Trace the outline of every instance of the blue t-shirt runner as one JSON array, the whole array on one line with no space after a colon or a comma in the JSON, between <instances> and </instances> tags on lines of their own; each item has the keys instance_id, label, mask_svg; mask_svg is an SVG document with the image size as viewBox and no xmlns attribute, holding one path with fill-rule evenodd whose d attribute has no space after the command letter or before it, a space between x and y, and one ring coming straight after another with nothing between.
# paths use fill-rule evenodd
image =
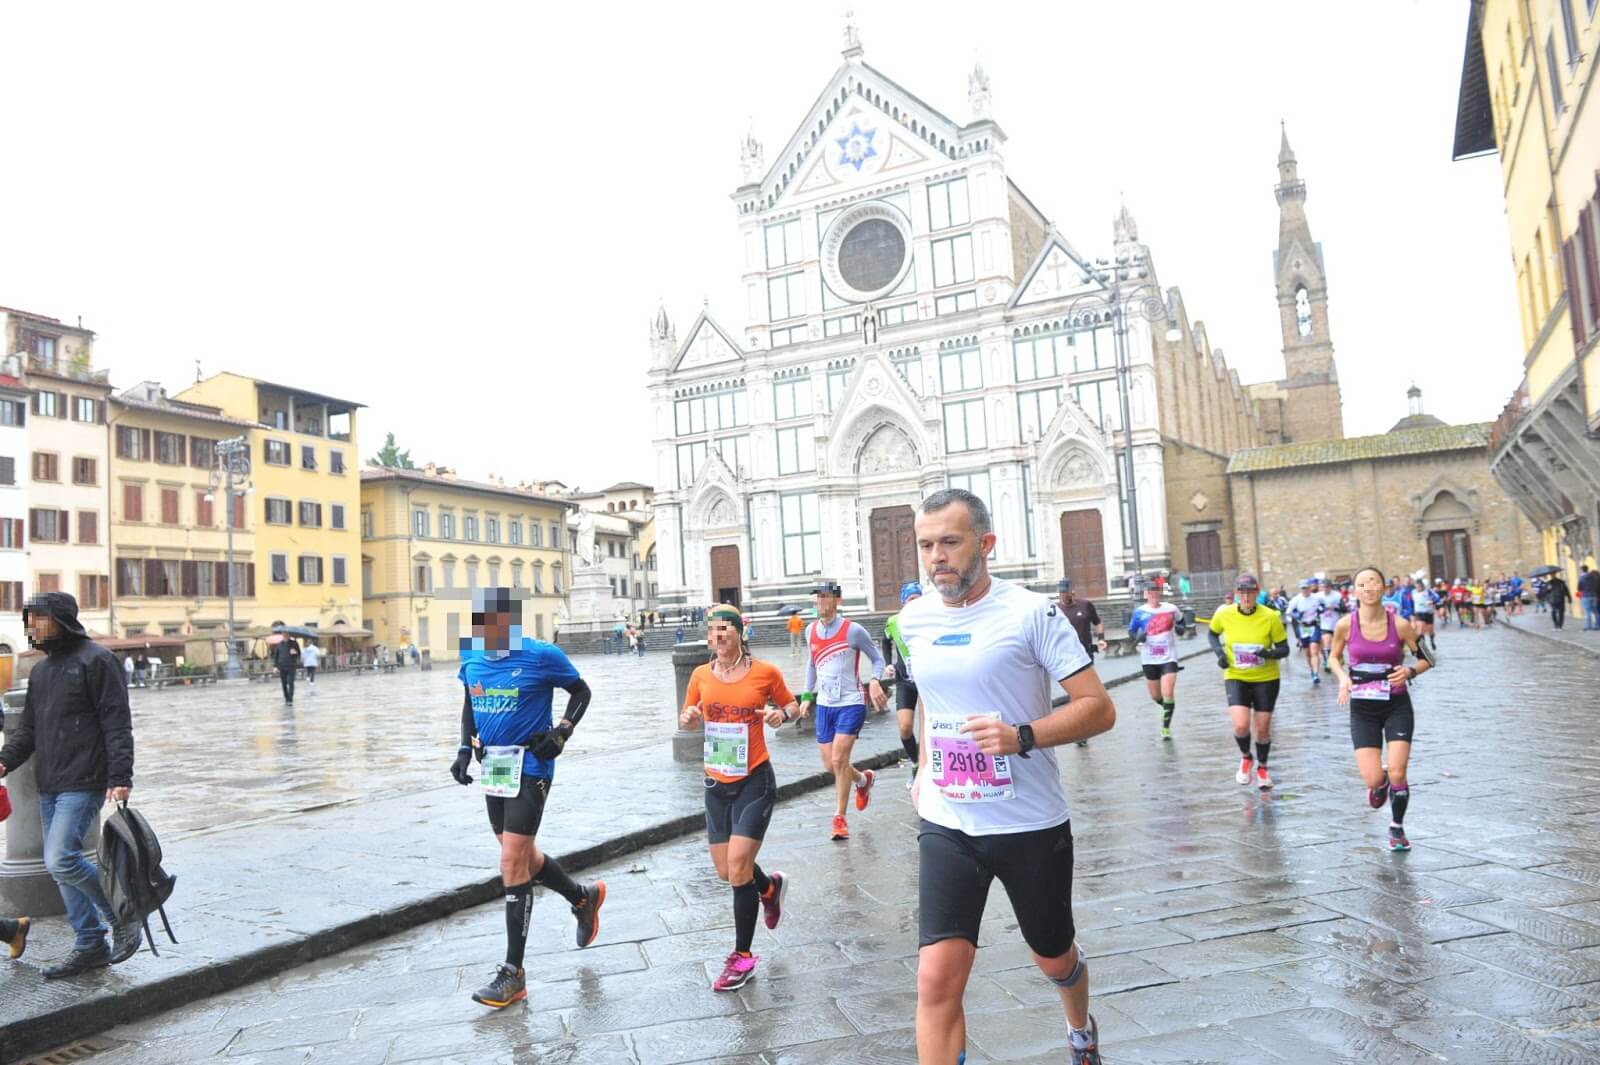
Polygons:
<instances>
[{"instance_id":1,"label":"blue t-shirt runner","mask_svg":"<svg viewBox=\"0 0 1600 1065\"><path fill-rule=\"evenodd\" d=\"M531 736L551 729L553 696L555 688L568 688L582 678L564 651L550 644L524 637L520 650L463 650L458 676L467 691L477 737L484 747L527 745ZM522 775L553 779L554 761L538 758L528 749L522 763Z\"/></svg>"}]
</instances>

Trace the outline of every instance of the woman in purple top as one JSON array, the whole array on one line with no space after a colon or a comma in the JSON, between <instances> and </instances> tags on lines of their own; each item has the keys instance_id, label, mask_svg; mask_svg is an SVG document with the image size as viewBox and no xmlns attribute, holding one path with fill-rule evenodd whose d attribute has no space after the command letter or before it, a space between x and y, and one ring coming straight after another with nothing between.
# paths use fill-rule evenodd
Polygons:
<instances>
[{"instance_id":1,"label":"woman in purple top","mask_svg":"<svg viewBox=\"0 0 1600 1065\"><path fill-rule=\"evenodd\" d=\"M1393 852L1411 849L1402 826L1410 795L1406 772L1413 736L1414 718L1408 683L1433 666L1432 657L1425 644L1419 643L1413 624L1384 603L1385 578L1374 566L1357 572L1353 586L1358 610L1340 619L1335 629L1329 666L1340 681L1338 701L1351 707L1351 731L1358 769L1368 787L1368 804L1376 810L1389 802L1392 816L1387 843ZM1403 659L1408 648L1415 658L1415 665L1407 666ZM1380 756L1387 740L1388 767L1386 772Z\"/></svg>"}]
</instances>

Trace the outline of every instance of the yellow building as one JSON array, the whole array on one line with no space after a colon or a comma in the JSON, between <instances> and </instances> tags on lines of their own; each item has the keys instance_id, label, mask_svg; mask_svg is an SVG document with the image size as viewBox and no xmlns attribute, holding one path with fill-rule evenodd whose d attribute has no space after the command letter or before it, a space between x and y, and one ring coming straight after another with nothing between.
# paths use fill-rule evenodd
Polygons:
<instances>
[{"instance_id":1,"label":"yellow building","mask_svg":"<svg viewBox=\"0 0 1600 1065\"><path fill-rule=\"evenodd\" d=\"M227 617L227 511L221 486L214 498L210 485L217 441L248 434L254 424L226 415L215 407L172 400L158 384L146 382L110 397L108 422L110 430L110 503L115 635L225 636ZM233 574L236 632L267 623L257 607L254 550L256 519L250 512L251 497L239 492L233 502Z\"/></svg>"},{"instance_id":2,"label":"yellow building","mask_svg":"<svg viewBox=\"0 0 1600 1065\"><path fill-rule=\"evenodd\" d=\"M257 565L255 621L326 627L340 621L361 626L362 599L355 570L362 554L357 513L361 499L356 412L364 405L224 371L195 384L174 397L180 401L213 406L226 415L252 423L249 431L252 487L249 523L254 528Z\"/></svg>"},{"instance_id":3,"label":"yellow building","mask_svg":"<svg viewBox=\"0 0 1600 1065\"><path fill-rule=\"evenodd\" d=\"M575 504L498 481L489 483L464 480L432 467L414 470L370 466L361 471L362 590L366 622L375 642L391 648L413 645L440 660L456 659L459 637L470 634L470 592L476 587L501 586L525 589L524 629L527 636L552 640L562 612L570 564L564 524Z\"/></svg>"},{"instance_id":4,"label":"yellow building","mask_svg":"<svg viewBox=\"0 0 1600 1065\"><path fill-rule=\"evenodd\" d=\"M1581 561L1594 565L1600 512L1600 364L1594 350L1600 334L1600 192L1595 173L1600 160L1600 112L1588 106L1600 44L1600 6L1593 0L1476 0L1471 4L1455 134L1455 159L1497 152L1502 168L1505 207L1521 317L1523 381L1496 423L1490 445L1490 467L1496 479L1543 532L1545 560L1564 565L1572 576Z\"/></svg>"}]
</instances>

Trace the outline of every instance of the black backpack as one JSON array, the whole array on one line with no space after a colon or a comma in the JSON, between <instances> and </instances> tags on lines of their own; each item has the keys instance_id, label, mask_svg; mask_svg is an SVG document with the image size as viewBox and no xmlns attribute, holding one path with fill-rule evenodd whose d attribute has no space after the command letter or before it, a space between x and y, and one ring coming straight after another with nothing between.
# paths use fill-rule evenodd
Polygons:
<instances>
[{"instance_id":1,"label":"black backpack","mask_svg":"<svg viewBox=\"0 0 1600 1065\"><path fill-rule=\"evenodd\" d=\"M173 893L176 877L165 872L161 865L162 850L155 834L141 814L120 802L118 808L102 825L98 854L100 884L117 922L139 921L153 954L159 955L150 932L148 917L153 912L159 913L167 935L173 943L177 943L163 906Z\"/></svg>"}]
</instances>

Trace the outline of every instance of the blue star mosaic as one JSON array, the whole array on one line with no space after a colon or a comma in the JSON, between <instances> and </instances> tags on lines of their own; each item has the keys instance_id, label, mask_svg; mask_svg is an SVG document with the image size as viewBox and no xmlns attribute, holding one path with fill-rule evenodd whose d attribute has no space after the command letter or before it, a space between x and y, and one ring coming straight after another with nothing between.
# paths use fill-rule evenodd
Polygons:
<instances>
[{"instance_id":1,"label":"blue star mosaic","mask_svg":"<svg viewBox=\"0 0 1600 1065\"><path fill-rule=\"evenodd\" d=\"M862 130L858 123L853 123L850 133L836 141L841 149L840 165L851 164L858 173L866 160L877 155L872 143L876 130Z\"/></svg>"}]
</instances>

